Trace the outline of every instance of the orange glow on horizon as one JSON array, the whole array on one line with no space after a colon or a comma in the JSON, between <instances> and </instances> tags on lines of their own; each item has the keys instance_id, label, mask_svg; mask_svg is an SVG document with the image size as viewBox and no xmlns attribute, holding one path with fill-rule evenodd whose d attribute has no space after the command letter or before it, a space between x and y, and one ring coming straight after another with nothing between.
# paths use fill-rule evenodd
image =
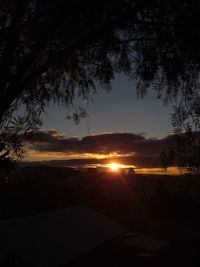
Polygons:
<instances>
[{"instance_id":1,"label":"orange glow on horizon","mask_svg":"<svg viewBox=\"0 0 200 267\"><path fill-rule=\"evenodd\" d=\"M110 170L114 171L118 171L120 167L120 164L114 163L115 162L109 164L109 166Z\"/></svg>"},{"instance_id":2,"label":"orange glow on horizon","mask_svg":"<svg viewBox=\"0 0 200 267\"><path fill-rule=\"evenodd\" d=\"M87 153L59 152L51 152L41 151L37 151L31 148L27 148L25 160L28 161L50 160L54 160L81 159L107 159L124 157L128 156L132 156L134 154L120 154L116 152L108 153L109 154L93 153Z\"/></svg>"},{"instance_id":3,"label":"orange glow on horizon","mask_svg":"<svg viewBox=\"0 0 200 267\"><path fill-rule=\"evenodd\" d=\"M94 168L98 168L103 170L107 170L115 172L122 170L126 171L130 168L134 168L137 175L138 174L147 174L168 175L180 175L180 173L177 167L169 167L167 172L163 172L161 168L157 167L156 168L146 167L139 167L131 164L119 163L113 161L118 158L125 156L129 156L116 153L112 153L104 155L105 154L84 153L80 154L76 153L54 152L47 152L41 151L39 152L33 149L29 148L28 147L26 156L24 160L27 161L41 161L43 162L53 160L57 160L80 159L109 159L110 157L109 163L102 163L84 164L84 167L83 165L77 166L72 165L71 167L79 168L90 168L90 167Z\"/></svg>"}]
</instances>

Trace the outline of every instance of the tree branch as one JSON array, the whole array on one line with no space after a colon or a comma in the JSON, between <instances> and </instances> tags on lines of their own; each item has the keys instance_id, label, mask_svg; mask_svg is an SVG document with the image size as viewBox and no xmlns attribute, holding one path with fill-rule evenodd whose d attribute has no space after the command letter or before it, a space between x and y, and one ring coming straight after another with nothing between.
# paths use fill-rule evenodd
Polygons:
<instances>
[{"instance_id":1,"label":"tree branch","mask_svg":"<svg viewBox=\"0 0 200 267\"><path fill-rule=\"evenodd\" d=\"M0 66L1 82L1 90L3 90L9 78L10 73L10 69L13 58L13 55L17 45L18 38L20 33L22 20L26 11L28 1L24 0L21 0L17 2L17 4L15 14L9 28L6 40L7 40L3 53L1 60Z\"/></svg>"}]
</instances>

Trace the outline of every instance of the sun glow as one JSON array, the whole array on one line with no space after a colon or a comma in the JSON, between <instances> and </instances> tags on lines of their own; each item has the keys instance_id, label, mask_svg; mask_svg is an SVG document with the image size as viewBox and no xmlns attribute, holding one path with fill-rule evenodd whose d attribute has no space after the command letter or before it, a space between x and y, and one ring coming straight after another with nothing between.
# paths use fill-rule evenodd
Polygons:
<instances>
[{"instance_id":1,"label":"sun glow","mask_svg":"<svg viewBox=\"0 0 200 267\"><path fill-rule=\"evenodd\" d=\"M120 167L120 164L115 163L111 163L110 162L109 167L112 171L118 171Z\"/></svg>"}]
</instances>

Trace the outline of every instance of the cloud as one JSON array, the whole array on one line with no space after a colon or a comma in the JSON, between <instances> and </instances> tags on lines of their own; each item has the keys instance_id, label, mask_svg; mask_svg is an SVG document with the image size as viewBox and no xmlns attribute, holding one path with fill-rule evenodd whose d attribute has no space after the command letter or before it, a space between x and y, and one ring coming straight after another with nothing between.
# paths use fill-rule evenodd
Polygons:
<instances>
[{"instance_id":1,"label":"cloud","mask_svg":"<svg viewBox=\"0 0 200 267\"><path fill-rule=\"evenodd\" d=\"M127 133L106 133L87 136L81 139L74 137L68 138L54 130L42 131L42 130L37 133L34 133L25 140L31 150L36 154L39 153L53 156L60 155L66 155L66 159L73 155L73 158L79 158L79 163L84 165L87 158L88 162L92 160L97 163L106 159L100 159L100 156L113 158L118 157L118 162L120 156L120 161L125 164L129 163L139 166L158 166L158 157L160 152L173 146L174 144L174 135L170 135L162 139L148 138L141 134Z\"/></svg>"}]
</instances>

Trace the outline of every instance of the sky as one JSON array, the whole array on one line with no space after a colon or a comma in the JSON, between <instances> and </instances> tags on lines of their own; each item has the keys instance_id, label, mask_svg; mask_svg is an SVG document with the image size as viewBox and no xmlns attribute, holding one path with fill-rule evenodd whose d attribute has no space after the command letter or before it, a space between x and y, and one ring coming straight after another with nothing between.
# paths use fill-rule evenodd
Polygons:
<instances>
[{"instance_id":1,"label":"sky","mask_svg":"<svg viewBox=\"0 0 200 267\"><path fill-rule=\"evenodd\" d=\"M61 107L53 104L46 110L46 114L42 117L44 122L43 127L45 129L55 129L69 137L74 136L81 138L89 134L90 135L102 133L113 132L142 133L149 137L154 137L161 138L170 134L173 130L171 126L170 116L173 112L172 105L165 106L160 99L157 99L156 94L153 90L149 89L146 96L142 99L137 99L136 87L135 83L124 76L118 76L112 83L112 89L109 93L104 90L98 90L97 94L93 96L93 101L91 101L87 107L86 103L82 100L76 101L76 104L82 106L87 110L89 117L87 121L83 119L78 125L71 121L66 119L66 115L72 113L72 111L67 110L66 107Z\"/></svg>"},{"instance_id":2,"label":"sky","mask_svg":"<svg viewBox=\"0 0 200 267\"><path fill-rule=\"evenodd\" d=\"M85 107L89 117L76 124L72 121L65 118L74 111L54 104L52 104L46 109L46 113L43 117L43 124L42 129L36 135L27 140L28 150L26 160L31 161L51 161L51 164L55 165L75 167L103 167L112 162L116 162L127 167L133 167L142 170L160 170L160 163L158 159L160 152L170 148L174 143L173 130L171 125L170 116L173 112L172 104L167 106L163 104L161 100L156 98L156 93L149 89L145 98L137 98L136 87L135 83L129 80L124 76L118 76L112 83L112 89L109 93L104 90L98 90L92 101L87 105L84 100L77 99L75 102L77 106ZM35 141L31 143L31 138Z\"/></svg>"}]
</instances>

